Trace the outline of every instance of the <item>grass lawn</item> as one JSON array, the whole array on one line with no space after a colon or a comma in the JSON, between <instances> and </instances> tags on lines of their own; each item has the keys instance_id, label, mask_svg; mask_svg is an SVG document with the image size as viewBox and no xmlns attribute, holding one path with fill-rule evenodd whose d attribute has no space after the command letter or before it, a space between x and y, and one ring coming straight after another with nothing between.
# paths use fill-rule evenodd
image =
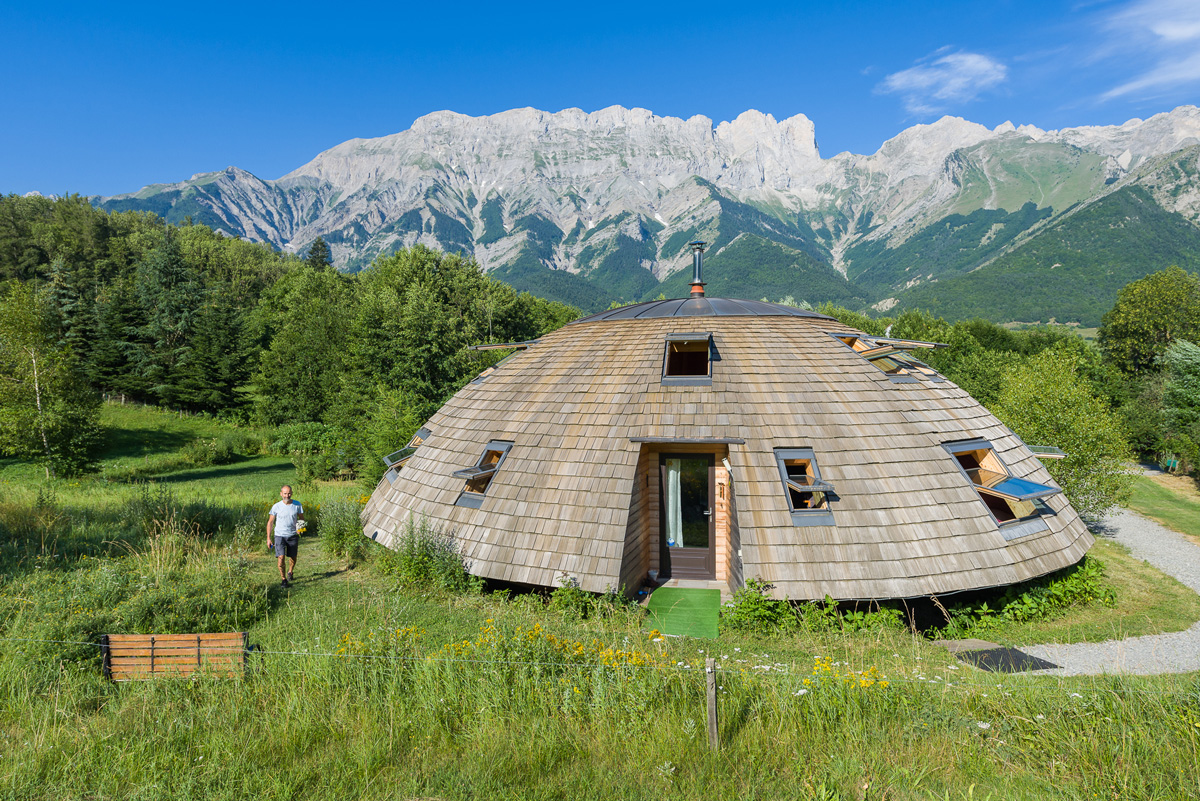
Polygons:
<instances>
[{"instance_id":1,"label":"grass lawn","mask_svg":"<svg viewBox=\"0 0 1200 801\"><path fill-rule=\"evenodd\" d=\"M1139 476L1135 479L1134 490L1129 506L1137 512L1187 536L1194 543L1200 546L1200 494L1194 481L1187 477L1164 475Z\"/></svg>"}]
</instances>

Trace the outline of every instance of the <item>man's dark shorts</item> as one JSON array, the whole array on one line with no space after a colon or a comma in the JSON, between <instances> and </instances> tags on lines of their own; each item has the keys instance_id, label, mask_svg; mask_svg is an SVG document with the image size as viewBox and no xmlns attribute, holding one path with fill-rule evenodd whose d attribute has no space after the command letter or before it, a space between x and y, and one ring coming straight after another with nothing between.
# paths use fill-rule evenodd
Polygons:
<instances>
[{"instance_id":1,"label":"man's dark shorts","mask_svg":"<svg viewBox=\"0 0 1200 801\"><path fill-rule=\"evenodd\" d=\"M274 549L276 556L281 557L286 556L293 559L297 558L299 538L298 534L286 537L282 537L278 536L274 537Z\"/></svg>"}]
</instances>

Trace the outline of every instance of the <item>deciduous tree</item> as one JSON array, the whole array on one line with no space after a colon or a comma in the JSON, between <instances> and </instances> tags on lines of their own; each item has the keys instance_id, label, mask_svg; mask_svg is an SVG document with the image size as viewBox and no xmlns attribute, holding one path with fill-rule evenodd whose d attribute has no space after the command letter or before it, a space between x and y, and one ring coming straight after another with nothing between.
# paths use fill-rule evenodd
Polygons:
<instances>
[{"instance_id":1,"label":"deciduous tree","mask_svg":"<svg viewBox=\"0 0 1200 801\"><path fill-rule=\"evenodd\" d=\"M90 388L69 349L59 341L53 307L44 291L29 283L12 283L0 291L0 453L34 458L43 463L47 476L75 474L87 467L90 453L99 440L99 397Z\"/></svg>"},{"instance_id":2,"label":"deciduous tree","mask_svg":"<svg viewBox=\"0 0 1200 801\"><path fill-rule=\"evenodd\" d=\"M1115 305L1104 315L1098 336L1101 347L1109 359L1127 374L1141 374L1155 369L1157 360L1176 338L1195 339L1200 335L1200 278L1177 267L1170 267L1128 284L1119 291Z\"/></svg>"},{"instance_id":3,"label":"deciduous tree","mask_svg":"<svg viewBox=\"0 0 1200 801\"><path fill-rule=\"evenodd\" d=\"M1048 463L1047 468L1078 512L1085 518L1097 518L1127 497L1131 484L1129 468L1132 458L1125 432L1119 418L1104 402L1093 394L1087 380L1080 375L1081 357L1067 346L1056 346L1006 370L997 399L990 409L1027 443L1056 446L1067 452L1066 458Z\"/></svg>"}]
</instances>

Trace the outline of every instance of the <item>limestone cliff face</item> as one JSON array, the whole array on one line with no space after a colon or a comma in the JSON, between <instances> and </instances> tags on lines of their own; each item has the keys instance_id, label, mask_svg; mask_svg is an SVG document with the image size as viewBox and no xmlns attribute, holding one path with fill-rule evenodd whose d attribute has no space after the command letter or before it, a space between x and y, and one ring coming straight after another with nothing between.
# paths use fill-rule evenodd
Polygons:
<instances>
[{"instance_id":1,"label":"limestone cliff face","mask_svg":"<svg viewBox=\"0 0 1200 801\"><path fill-rule=\"evenodd\" d=\"M855 250L874 243L892 249L948 215L995 209L1015 212L1028 202L1054 215L1144 177L1161 204L1195 222L1200 218L1197 176L1185 168L1162 168L1163 159L1200 144L1200 108L1187 106L1118 126L1071 128L1053 132L1006 123L993 130L953 116L904 130L870 155L842 154L821 158L812 121L802 115L779 121L753 109L719 125L700 115L686 120L616 106L588 114L575 108L553 113L526 108L478 118L445 111L419 118L409 130L376 139L353 139L330 149L276 181L262 180L236 167L97 201L106 208L145 208L196 219L235 235L300 252L319 236L325 237L339 266L357 268L382 253L416 243L472 254L486 269L524 275L540 268L586 277L615 272L641 286L640 269L657 281L688 265L686 242L697 237L729 247L744 234L773 242L855 278Z\"/></svg>"}]
</instances>

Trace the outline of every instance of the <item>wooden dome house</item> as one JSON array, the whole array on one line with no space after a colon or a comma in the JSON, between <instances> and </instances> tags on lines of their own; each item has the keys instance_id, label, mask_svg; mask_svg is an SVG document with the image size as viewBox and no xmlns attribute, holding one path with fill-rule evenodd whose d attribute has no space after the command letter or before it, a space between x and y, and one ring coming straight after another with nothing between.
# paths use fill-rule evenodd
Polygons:
<instances>
[{"instance_id":1,"label":"wooden dome house","mask_svg":"<svg viewBox=\"0 0 1200 801\"><path fill-rule=\"evenodd\" d=\"M362 514L365 535L392 546L411 517L452 532L474 574L490 579L551 587L571 578L588 591L635 590L651 579L735 590L757 577L792 599L882 600L945 594L1015 584L1076 563L1094 540L1033 451L973 398L912 355L934 344L872 337L819 313L771 303L706 297L701 276L702 243L695 243L692 297L635 304L584 317L533 342L506 344L516 352L457 392L392 461Z\"/></svg>"}]
</instances>

